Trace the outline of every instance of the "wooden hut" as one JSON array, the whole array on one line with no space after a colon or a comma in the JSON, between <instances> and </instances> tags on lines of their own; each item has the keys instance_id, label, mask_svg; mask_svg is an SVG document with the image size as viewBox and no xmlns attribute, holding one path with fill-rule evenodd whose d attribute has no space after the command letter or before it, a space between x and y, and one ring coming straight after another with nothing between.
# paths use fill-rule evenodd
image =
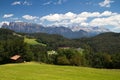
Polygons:
<instances>
[{"instance_id":1,"label":"wooden hut","mask_svg":"<svg viewBox=\"0 0 120 80\"><path fill-rule=\"evenodd\" d=\"M14 63L19 63L24 62L24 61L20 55L15 55L11 57L10 58L11 62Z\"/></svg>"}]
</instances>

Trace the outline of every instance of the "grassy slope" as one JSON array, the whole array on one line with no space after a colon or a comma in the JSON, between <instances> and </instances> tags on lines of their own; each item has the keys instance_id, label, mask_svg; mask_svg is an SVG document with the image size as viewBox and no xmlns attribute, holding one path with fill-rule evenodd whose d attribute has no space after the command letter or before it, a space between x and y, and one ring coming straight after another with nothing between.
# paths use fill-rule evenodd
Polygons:
<instances>
[{"instance_id":1,"label":"grassy slope","mask_svg":"<svg viewBox=\"0 0 120 80\"><path fill-rule=\"evenodd\" d=\"M31 45L40 45L47 46L44 44L40 43L35 40L37 39L30 39L25 37L24 39L24 43L25 42Z\"/></svg>"},{"instance_id":2,"label":"grassy slope","mask_svg":"<svg viewBox=\"0 0 120 80\"><path fill-rule=\"evenodd\" d=\"M82 67L65 66L59 66L43 64L31 63L23 63L21 64L12 64L4 65L0 65L0 80L120 80L120 70L113 70L101 69L97 69Z\"/></svg>"}]
</instances>

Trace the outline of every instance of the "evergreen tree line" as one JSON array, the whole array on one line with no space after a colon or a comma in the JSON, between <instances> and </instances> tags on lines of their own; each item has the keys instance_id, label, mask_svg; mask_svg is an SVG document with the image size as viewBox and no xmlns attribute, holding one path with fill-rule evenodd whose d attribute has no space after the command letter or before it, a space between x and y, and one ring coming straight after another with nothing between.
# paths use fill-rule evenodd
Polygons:
<instances>
[{"instance_id":1,"label":"evergreen tree line","mask_svg":"<svg viewBox=\"0 0 120 80\"><path fill-rule=\"evenodd\" d=\"M14 32L6 29L0 29L0 64L10 63L9 62L11 61L10 58L15 55L19 55L23 56L23 59L27 61L30 61L31 60L30 56L31 58L31 54L28 54L31 52L27 44L25 43L24 42L24 38L23 37L19 37L14 35L13 36Z\"/></svg>"},{"instance_id":2,"label":"evergreen tree line","mask_svg":"<svg viewBox=\"0 0 120 80\"><path fill-rule=\"evenodd\" d=\"M34 37L35 39L36 37L38 42L42 42L45 44L47 44L47 46L35 45L30 45L24 42L24 37L20 37L12 34L16 32L4 29L1 30L0 28L0 64L10 63L10 57L14 56L15 55L20 55L24 61L34 61L46 63L51 64L62 65L81 66L86 66L98 68L120 68L120 60L119 43L117 45L115 40L117 40L119 42L118 37L119 39L119 35L111 34L111 32L108 36L108 34L104 37L100 35L100 36L92 38L92 40L88 38L86 39L79 39L73 40L67 39L61 36L57 35L52 35L47 37L44 35L35 34L33 35L28 35L26 36L31 36L28 38ZM106 37L107 39L109 35L109 40L105 41L107 42L105 44L102 40L106 40ZM55 51L55 53L49 54L48 51L53 51L51 50ZM111 35L115 36L115 38L110 38L110 34ZM77 48L81 47L83 49L82 51ZM109 43L109 47L107 44L108 41ZM113 43L111 45L111 41L115 43ZM64 48L64 47L68 47L69 48ZM23 34L25 35L27 34ZM114 48L111 48L112 47Z\"/></svg>"},{"instance_id":3,"label":"evergreen tree line","mask_svg":"<svg viewBox=\"0 0 120 80\"><path fill-rule=\"evenodd\" d=\"M83 49L85 50L81 52L82 51L78 50L75 48L62 49L62 48L56 50L56 52L52 54L48 54L47 51L48 50L44 47L40 46L31 46L32 53L34 54L34 61L42 62L50 64L63 65L79 66L85 66L99 68L120 68L120 54L118 53L113 54L103 53L95 53L91 50L87 49Z\"/></svg>"}]
</instances>

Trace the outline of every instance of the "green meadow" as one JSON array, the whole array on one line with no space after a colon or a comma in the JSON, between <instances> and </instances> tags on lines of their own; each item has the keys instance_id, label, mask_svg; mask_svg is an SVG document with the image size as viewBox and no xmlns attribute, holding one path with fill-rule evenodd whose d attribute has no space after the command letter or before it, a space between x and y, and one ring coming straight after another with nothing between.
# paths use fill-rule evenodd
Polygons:
<instances>
[{"instance_id":1,"label":"green meadow","mask_svg":"<svg viewBox=\"0 0 120 80\"><path fill-rule=\"evenodd\" d=\"M33 62L29 62L31 63L24 63L16 64L12 64L0 65L0 80L120 80L120 70L118 69L99 69L84 67L67 66L59 66L55 65L41 64Z\"/></svg>"},{"instance_id":2,"label":"green meadow","mask_svg":"<svg viewBox=\"0 0 120 80\"><path fill-rule=\"evenodd\" d=\"M35 40L37 39L30 39L25 37L24 39L24 43L25 42L31 45L38 45L47 46L44 44L40 43Z\"/></svg>"}]
</instances>

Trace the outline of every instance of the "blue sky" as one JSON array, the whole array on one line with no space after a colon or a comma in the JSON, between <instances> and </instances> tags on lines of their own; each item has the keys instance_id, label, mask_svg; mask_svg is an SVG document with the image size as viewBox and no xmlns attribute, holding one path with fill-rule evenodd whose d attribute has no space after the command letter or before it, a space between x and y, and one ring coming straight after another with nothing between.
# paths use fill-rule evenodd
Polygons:
<instances>
[{"instance_id":1,"label":"blue sky","mask_svg":"<svg viewBox=\"0 0 120 80\"><path fill-rule=\"evenodd\" d=\"M120 32L120 0L0 0L0 24L1 26L4 22L8 23L14 21L20 21L31 22L40 24L48 26L54 25L59 26L67 26L65 27L73 26L92 27L96 26L108 28L113 31L118 32Z\"/></svg>"}]
</instances>

